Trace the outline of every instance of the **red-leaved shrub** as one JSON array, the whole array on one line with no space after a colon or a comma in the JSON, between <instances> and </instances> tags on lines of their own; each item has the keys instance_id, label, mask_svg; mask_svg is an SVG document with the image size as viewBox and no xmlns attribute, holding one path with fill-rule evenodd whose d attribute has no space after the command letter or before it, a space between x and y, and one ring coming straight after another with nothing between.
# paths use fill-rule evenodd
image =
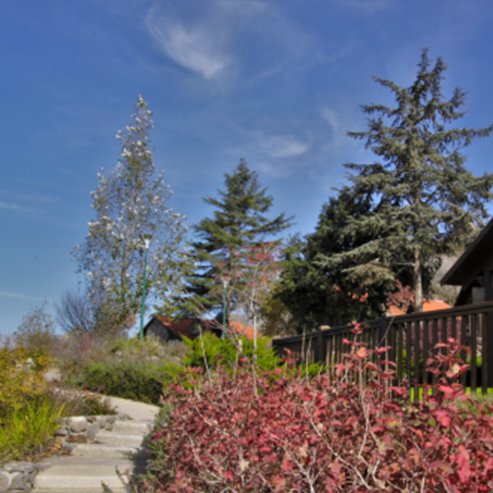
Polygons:
<instances>
[{"instance_id":1,"label":"red-leaved shrub","mask_svg":"<svg viewBox=\"0 0 493 493\"><path fill-rule=\"evenodd\" d=\"M142 486L142 491L180 493L203 492L385 492L493 492L493 407L479 403L464 394L463 388L452 381L468 368L457 357L464 349L451 340L428 364L437 377L433 396L424 390L422 400L415 404L408 403L408 389L392 386L392 363L381 361L385 349L368 350L363 344L353 343L352 353L336 369L336 375L322 374L312 379L285 373L282 369L258 377L256 397L251 369L245 368L234 375L219 371L199 389L187 390L178 387L166 401L173 409L167 422L152 435L151 441L155 456L150 471Z\"/></svg>"}]
</instances>

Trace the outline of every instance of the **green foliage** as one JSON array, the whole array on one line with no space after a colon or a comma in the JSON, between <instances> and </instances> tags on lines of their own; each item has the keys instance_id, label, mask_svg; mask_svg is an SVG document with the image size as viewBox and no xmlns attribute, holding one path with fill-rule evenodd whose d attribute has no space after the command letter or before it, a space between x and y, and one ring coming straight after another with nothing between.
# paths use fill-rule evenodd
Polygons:
<instances>
[{"instance_id":1,"label":"green foliage","mask_svg":"<svg viewBox=\"0 0 493 493\"><path fill-rule=\"evenodd\" d=\"M63 407L63 416L98 415L111 415L116 414L116 410L110 403L109 399L100 397L96 395L92 395L86 392L77 392L72 390L71 392L55 392L49 394L53 402L58 401Z\"/></svg>"},{"instance_id":2,"label":"green foliage","mask_svg":"<svg viewBox=\"0 0 493 493\"><path fill-rule=\"evenodd\" d=\"M62 415L64 410L64 406L58 402L51 399L49 395L45 394L31 399L13 411L1 425L0 442L0 462L11 460L21 459L29 455L38 453L46 447L47 443L53 440L54 435L59 426L58 420Z\"/></svg>"},{"instance_id":3,"label":"green foliage","mask_svg":"<svg viewBox=\"0 0 493 493\"><path fill-rule=\"evenodd\" d=\"M83 380L83 372L86 365L91 362L96 362L105 360L111 355L111 350L118 341L113 335L109 338L108 334L102 334L97 332L73 331L63 337L57 347L56 358L57 364L61 371L63 382L69 386L74 387L80 387Z\"/></svg>"},{"instance_id":4,"label":"green foliage","mask_svg":"<svg viewBox=\"0 0 493 493\"><path fill-rule=\"evenodd\" d=\"M400 87L392 81L376 78L377 83L390 90L395 99L394 106L364 105L363 110L368 116L368 129L361 132L349 132L350 137L363 140L378 160L362 164L348 163L350 184L341 189L323 207L315 232L295 244L287 251L281 283L276 291L278 297L291 312L300 331L311 330L320 325L339 325L355 320L366 320L378 317L385 311L388 296L396 289L397 282L412 287L414 303L419 310L423 294L431 290L431 279L440 264L440 255L454 253L462 248L486 216L485 206L491 198L492 174L476 178L464 167L465 157L459 152L476 138L489 135L493 127L479 130L453 127L453 123L462 116L464 92L457 88L449 99L444 98L441 85L446 67L440 58L432 65L425 50L422 54L415 80L409 87Z\"/></svg>"},{"instance_id":5,"label":"green foliage","mask_svg":"<svg viewBox=\"0 0 493 493\"><path fill-rule=\"evenodd\" d=\"M110 395L154 404L158 404L163 391L163 387L179 382L183 379L184 369L181 365L169 362L159 363L143 362L139 364L133 361L119 360L106 361L89 363L84 369L81 383L88 389Z\"/></svg>"},{"instance_id":6,"label":"green foliage","mask_svg":"<svg viewBox=\"0 0 493 493\"><path fill-rule=\"evenodd\" d=\"M300 332L313 330L321 325L337 326L355 320L367 320L381 315L388 292L394 288L391 275L380 272L380 277L370 276L363 283L346 273L359 264L356 257L341 258L345 252L356 249L371 238L364 230L357 231L351 236L344 236L340 233L352 221L365 217L370 206L368 198L359 196L346 187L323 206L315 231L304 239L294 237L284 252L283 269L281 279L276 288L275 295L291 312L294 324ZM339 259L338 264L327 266L321 260L331 257Z\"/></svg>"},{"instance_id":7,"label":"green foliage","mask_svg":"<svg viewBox=\"0 0 493 493\"><path fill-rule=\"evenodd\" d=\"M287 336L297 334L297 322L288 308L279 297L278 292L280 285L279 280L272 285L272 288L261 304L259 312L263 334L270 337L277 336Z\"/></svg>"},{"instance_id":8,"label":"green foliage","mask_svg":"<svg viewBox=\"0 0 493 493\"><path fill-rule=\"evenodd\" d=\"M28 455L38 453L53 440L54 434L58 426L57 421L64 411L65 407L62 399L54 397L49 391L44 375L51 362L50 358L40 350L28 350L22 347L11 348L3 347L0 351L0 462L16 459L22 459Z\"/></svg>"},{"instance_id":9,"label":"green foliage","mask_svg":"<svg viewBox=\"0 0 493 493\"><path fill-rule=\"evenodd\" d=\"M253 360L254 348L253 341L244 337L234 338L230 337L224 338L219 338L206 332L203 336L192 340L185 340L189 350L184 360L184 364L194 367L203 367L207 365L210 368L216 368L221 367L233 369L240 361L243 358L242 364L251 364ZM270 339L266 337L259 337L257 341L257 366L259 370L269 370L273 369L279 365L279 358L276 356L271 348Z\"/></svg>"},{"instance_id":10,"label":"green foliage","mask_svg":"<svg viewBox=\"0 0 493 493\"><path fill-rule=\"evenodd\" d=\"M267 215L274 201L260 184L257 173L249 169L246 161L242 159L232 174L225 174L225 189L218 192L219 198L212 197L206 198L205 202L214 208L213 217L205 218L194 228L199 239L192 244L191 256L197 266L194 274L187 279L188 295L180 302L184 312L195 316L210 310L222 311L225 296L228 314L236 307L246 283L239 273L244 271L249 255L265 241L266 236L270 237L279 233L289 226L290 220L282 214L270 219ZM224 279L228 281L226 290L223 285Z\"/></svg>"},{"instance_id":11,"label":"green foliage","mask_svg":"<svg viewBox=\"0 0 493 493\"><path fill-rule=\"evenodd\" d=\"M29 351L22 347L11 349L5 347L0 349L0 425L13 413L22 408L25 402L40 396L46 392L46 383L44 379L44 374L50 363L50 359L43 353L36 351Z\"/></svg>"},{"instance_id":12,"label":"green foliage","mask_svg":"<svg viewBox=\"0 0 493 493\"><path fill-rule=\"evenodd\" d=\"M420 310L426 285L426 279L439 265L439 255L453 253L465 246L487 215L485 206L492 197L493 174L476 177L464 167L465 159L460 151L478 137L489 136L493 126L479 130L454 127L454 122L463 116L464 91L457 87L448 99L442 94L442 82L446 68L440 57L432 64L425 49L422 53L415 81L408 87L401 87L389 80L376 78L376 82L390 91L395 99L393 107L378 104L364 105L363 110L368 116L368 127L366 131L348 133L351 137L364 141L366 147L376 155L378 161L364 164L351 163L346 165L350 173L350 193L368 204L364 214L349 218L338 232L341 241L350 243L338 252L320 253L318 261L323 270L340 272L342 280L364 288L399 280L413 288L415 309ZM356 244L350 244L356 238Z\"/></svg>"},{"instance_id":13,"label":"green foliage","mask_svg":"<svg viewBox=\"0 0 493 493\"><path fill-rule=\"evenodd\" d=\"M181 379L188 379L183 375L185 371L181 363L186 351L186 345L180 342L164 344L151 337L141 340L122 337L118 338L107 338L88 333L83 334L71 334L67 339L67 343L64 354L59 354L59 363L61 367L65 383L73 387L84 388L106 394L153 403L158 403L164 387Z\"/></svg>"},{"instance_id":14,"label":"green foliage","mask_svg":"<svg viewBox=\"0 0 493 493\"><path fill-rule=\"evenodd\" d=\"M152 336L148 336L141 340L134 338L119 338L112 348L112 353L122 359L136 361L151 360L156 358L163 359L172 360L179 363L183 358L187 350L186 345L180 341L173 341L168 343L164 343L157 338Z\"/></svg>"}]
</instances>

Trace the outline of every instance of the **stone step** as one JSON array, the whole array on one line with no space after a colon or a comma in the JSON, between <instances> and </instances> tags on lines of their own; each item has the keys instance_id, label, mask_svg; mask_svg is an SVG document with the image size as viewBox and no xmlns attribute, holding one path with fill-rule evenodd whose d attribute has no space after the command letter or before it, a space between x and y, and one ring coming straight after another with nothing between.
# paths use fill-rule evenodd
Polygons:
<instances>
[{"instance_id":1,"label":"stone step","mask_svg":"<svg viewBox=\"0 0 493 493\"><path fill-rule=\"evenodd\" d=\"M44 470L40 472L36 478L34 493L59 493L57 492L91 493L96 492L101 493L103 490L102 484L104 483L116 493L122 491L126 491L125 486L122 481L118 476L116 469L122 473L137 471L142 469L143 465L133 461L112 458L108 459L87 458L87 460L81 461L81 458L71 456L57 461Z\"/></svg>"},{"instance_id":2,"label":"stone step","mask_svg":"<svg viewBox=\"0 0 493 493\"><path fill-rule=\"evenodd\" d=\"M121 433L112 431L103 431L98 432L96 436L95 441L96 444L111 445L129 447L138 447L142 444L143 438L144 438L142 434Z\"/></svg>"},{"instance_id":3,"label":"stone step","mask_svg":"<svg viewBox=\"0 0 493 493\"><path fill-rule=\"evenodd\" d=\"M150 432L153 426L153 422L143 421L121 420L117 420L113 426L113 431L120 433L140 433L146 435Z\"/></svg>"},{"instance_id":4,"label":"stone step","mask_svg":"<svg viewBox=\"0 0 493 493\"><path fill-rule=\"evenodd\" d=\"M51 457L39 463L41 470L36 479L34 493L103 493L103 483L115 493L128 493L128 490L116 472L116 467L126 479L126 473L137 475L145 473L146 455L141 446L144 437L151 431L155 417L159 411L158 407L119 398L110 397L112 405L116 407L119 415L114 424L112 430L100 429L96 434L94 443L75 443L71 445L73 455Z\"/></svg>"},{"instance_id":5,"label":"stone step","mask_svg":"<svg viewBox=\"0 0 493 493\"><path fill-rule=\"evenodd\" d=\"M33 490L33 493L72 493L70 492L77 493L103 493L103 487L101 486L98 488L76 488L78 489L70 488L68 491L66 488L58 489L60 488L55 489L53 488L47 489L43 488L42 490ZM124 486L120 487L112 487L111 489L112 493L128 493L128 489Z\"/></svg>"},{"instance_id":6,"label":"stone step","mask_svg":"<svg viewBox=\"0 0 493 493\"><path fill-rule=\"evenodd\" d=\"M86 444L78 444L73 448L72 453L73 456L82 457L106 457L129 458L140 451L140 446L132 446L116 445L106 444L88 443Z\"/></svg>"}]
</instances>

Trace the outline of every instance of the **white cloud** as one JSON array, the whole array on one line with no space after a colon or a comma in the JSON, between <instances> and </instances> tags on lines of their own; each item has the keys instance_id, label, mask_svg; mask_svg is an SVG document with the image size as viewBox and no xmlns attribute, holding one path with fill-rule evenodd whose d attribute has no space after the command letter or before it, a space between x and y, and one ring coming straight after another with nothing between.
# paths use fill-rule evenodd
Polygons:
<instances>
[{"instance_id":1,"label":"white cloud","mask_svg":"<svg viewBox=\"0 0 493 493\"><path fill-rule=\"evenodd\" d=\"M344 144L346 144L349 140L346 135L347 129L346 125L342 122L340 117L337 112L327 106L324 106L319 109L319 113L325 122L329 125L330 133L330 143L332 147L339 147Z\"/></svg>"},{"instance_id":2,"label":"white cloud","mask_svg":"<svg viewBox=\"0 0 493 493\"><path fill-rule=\"evenodd\" d=\"M4 200L0 200L0 209L15 211L20 212L37 212L37 210L33 208L21 206L15 203L3 201Z\"/></svg>"},{"instance_id":3,"label":"white cloud","mask_svg":"<svg viewBox=\"0 0 493 493\"><path fill-rule=\"evenodd\" d=\"M57 197L36 193L20 193L13 191L4 189L0 189L0 198L3 196L6 200L13 199L13 200L33 203L38 203L51 204L59 202L61 200Z\"/></svg>"},{"instance_id":4,"label":"white cloud","mask_svg":"<svg viewBox=\"0 0 493 493\"><path fill-rule=\"evenodd\" d=\"M5 291L0 291L0 297L15 299L25 300L30 301L38 301L42 298L34 296L28 295L27 295L20 293Z\"/></svg>"},{"instance_id":5,"label":"white cloud","mask_svg":"<svg viewBox=\"0 0 493 493\"><path fill-rule=\"evenodd\" d=\"M298 163L291 161L276 161L270 162L264 161L260 161L256 163L256 167L265 174L275 178L284 178L289 176L295 172L300 167Z\"/></svg>"},{"instance_id":6,"label":"white cloud","mask_svg":"<svg viewBox=\"0 0 493 493\"><path fill-rule=\"evenodd\" d=\"M394 0L336 0L336 2L345 6L353 8L370 13L378 12L389 8L394 4Z\"/></svg>"},{"instance_id":7,"label":"white cloud","mask_svg":"<svg viewBox=\"0 0 493 493\"><path fill-rule=\"evenodd\" d=\"M291 135L286 135L284 136L275 136L265 137L260 140L259 145L260 149L265 153L274 158L280 158L295 157L304 153L309 149L309 145L297 139Z\"/></svg>"},{"instance_id":8,"label":"white cloud","mask_svg":"<svg viewBox=\"0 0 493 493\"><path fill-rule=\"evenodd\" d=\"M230 60L223 47L224 41L223 33L219 32L210 25L186 26L179 21L172 21L157 13L156 9L151 9L147 15L145 23L149 33L163 53L179 65L208 79L216 77L229 64Z\"/></svg>"},{"instance_id":9,"label":"white cloud","mask_svg":"<svg viewBox=\"0 0 493 493\"><path fill-rule=\"evenodd\" d=\"M341 129L340 121L335 111L325 105L324 107L320 108L320 114L325 121L329 124L331 131L335 133L339 133Z\"/></svg>"}]
</instances>

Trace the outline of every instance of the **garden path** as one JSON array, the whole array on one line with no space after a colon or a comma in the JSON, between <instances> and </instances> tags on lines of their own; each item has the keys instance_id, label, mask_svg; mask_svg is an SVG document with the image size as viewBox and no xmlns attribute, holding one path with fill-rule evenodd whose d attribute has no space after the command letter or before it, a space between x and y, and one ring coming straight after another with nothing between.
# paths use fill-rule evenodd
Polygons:
<instances>
[{"instance_id":1,"label":"garden path","mask_svg":"<svg viewBox=\"0 0 493 493\"><path fill-rule=\"evenodd\" d=\"M145 472L146 458L142 448L142 442L145 435L150 431L159 410L157 406L147 404L109 396L110 403L124 419L118 419L111 431L102 430L97 433L95 443L75 444L71 455L50 457L38 464L40 471L36 478L35 488L32 493L99 493L104 492L103 483L114 493L128 492L117 472L131 474Z\"/></svg>"}]
</instances>

